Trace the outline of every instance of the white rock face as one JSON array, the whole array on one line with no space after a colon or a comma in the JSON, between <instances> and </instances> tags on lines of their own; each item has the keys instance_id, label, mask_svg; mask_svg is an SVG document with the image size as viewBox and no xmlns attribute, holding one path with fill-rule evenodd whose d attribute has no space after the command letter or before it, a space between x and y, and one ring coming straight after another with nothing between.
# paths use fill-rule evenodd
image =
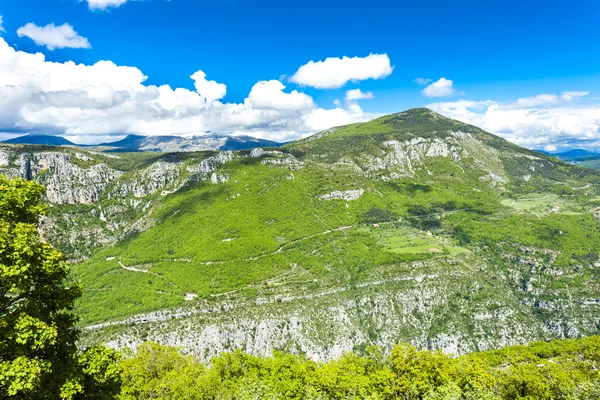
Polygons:
<instances>
[{"instance_id":1,"label":"white rock face","mask_svg":"<svg viewBox=\"0 0 600 400\"><path fill-rule=\"evenodd\" d=\"M183 162L157 161L145 168L125 173L98 161L102 158L121 158L113 155L63 149L23 154L23 149L10 146L2 146L0 153L0 173L11 178L22 178L39 182L45 186L47 199L50 204L96 206L89 209L89 213L85 215L75 212L51 213L40 226L40 231L44 238L54 238L53 245L62 249L75 249L69 256L76 258L87 256L91 250L100 246L112 245L132 233L146 230L156 222L152 216L159 199L154 194L166 195L174 192L192 180L210 180L215 183L225 183L229 178L228 174L216 171L220 166L236 157L233 152L222 152L201 161L194 167L185 168ZM111 200L109 205L100 200ZM135 220L130 219L132 215L137 216Z\"/></svg>"},{"instance_id":2,"label":"white rock face","mask_svg":"<svg viewBox=\"0 0 600 400\"><path fill-rule=\"evenodd\" d=\"M93 159L83 154L79 153L75 153L75 156L79 159L83 161L90 161Z\"/></svg>"},{"instance_id":3,"label":"white rock face","mask_svg":"<svg viewBox=\"0 0 600 400\"><path fill-rule=\"evenodd\" d=\"M406 270L410 272L397 275L393 273L362 282L354 287L339 286L291 293L285 289L280 293L252 300L236 298L210 302L199 301L195 306L133 317L117 323L103 324L88 328L87 332L93 332L110 325L121 325L121 330L109 330L103 339L116 348L128 347L135 348L141 341L138 329L149 333L147 339L178 347L206 362L223 352L238 349L257 355L269 356L275 348L305 355L315 361L326 361L337 358L359 346L377 344L387 351L399 342L409 343L419 348L439 349L447 353L458 354L522 343L552 336L551 329L535 318L522 323L527 306L510 300L490 300L473 309L466 306L451 317L438 313L445 309L458 291L477 293L480 289L472 270L450 261L414 262ZM430 328L441 320L445 321L441 332L432 335ZM564 328L564 335L575 335L577 327L573 324ZM501 293L500 299L510 298L510 292L497 288ZM493 313L486 310L492 304L496 309Z\"/></svg>"},{"instance_id":4,"label":"white rock face","mask_svg":"<svg viewBox=\"0 0 600 400\"><path fill-rule=\"evenodd\" d=\"M229 180L229 176L228 174L224 174L224 175L213 172L211 175L211 183L214 184L224 183L228 181Z\"/></svg>"},{"instance_id":5,"label":"white rock face","mask_svg":"<svg viewBox=\"0 0 600 400\"><path fill-rule=\"evenodd\" d=\"M46 185L46 196L49 202L57 204L91 204L98 200L110 184L121 176L121 172L110 168L101 162L86 169L72 163L70 154L55 152L44 152L33 154L22 154L19 158L17 163L19 168L20 176L25 179L33 179Z\"/></svg>"},{"instance_id":6,"label":"white rock face","mask_svg":"<svg viewBox=\"0 0 600 400\"><path fill-rule=\"evenodd\" d=\"M255 148L250 151L250 157L255 158L260 157L266 154L266 152L261 148Z\"/></svg>"},{"instance_id":7,"label":"white rock face","mask_svg":"<svg viewBox=\"0 0 600 400\"><path fill-rule=\"evenodd\" d=\"M361 197L364 193L364 189L360 189L343 191L334 191L330 193L320 196L320 200L335 200L339 199L348 201L355 200Z\"/></svg>"},{"instance_id":8,"label":"white rock face","mask_svg":"<svg viewBox=\"0 0 600 400\"><path fill-rule=\"evenodd\" d=\"M386 180L399 178L408 176L412 177L418 170L426 170L431 175L427 165L435 158L448 158L453 162L464 172L466 167L473 167L487 172L487 177L481 177L482 181L489 181L491 186L509 182L505 175L503 165L499 158L499 153L467 133L459 132L451 132L446 138L430 138L414 137L405 141L393 140L383 142L385 149L380 156L364 155L357 155L353 160L343 159L338 162L352 165L354 169L368 176L375 177Z\"/></svg>"},{"instance_id":9,"label":"white rock face","mask_svg":"<svg viewBox=\"0 0 600 400\"><path fill-rule=\"evenodd\" d=\"M119 181L117 185L109 195L110 198L125 198L130 194L138 198L142 198L162 190L169 190L174 191L180 188L186 182L181 176L183 163L169 163L160 161L154 163L145 169L126 180Z\"/></svg>"},{"instance_id":10,"label":"white rock face","mask_svg":"<svg viewBox=\"0 0 600 400\"><path fill-rule=\"evenodd\" d=\"M278 151L271 151L265 153L272 157L262 159L260 163L267 165L277 165L286 166L293 170L297 170L303 167L303 163L295 158L295 157L289 154L284 154Z\"/></svg>"},{"instance_id":11,"label":"white rock face","mask_svg":"<svg viewBox=\"0 0 600 400\"><path fill-rule=\"evenodd\" d=\"M10 163L10 158L8 154L4 152L0 152L0 167L4 167L9 165Z\"/></svg>"},{"instance_id":12,"label":"white rock face","mask_svg":"<svg viewBox=\"0 0 600 400\"><path fill-rule=\"evenodd\" d=\"M217 154L216 156L210 157L200 162L197 170L199 173L208 174L213 172L217 170L221 165L234 159L236 157L232 151L225 151Z\"/></svg>"}]
</instances>

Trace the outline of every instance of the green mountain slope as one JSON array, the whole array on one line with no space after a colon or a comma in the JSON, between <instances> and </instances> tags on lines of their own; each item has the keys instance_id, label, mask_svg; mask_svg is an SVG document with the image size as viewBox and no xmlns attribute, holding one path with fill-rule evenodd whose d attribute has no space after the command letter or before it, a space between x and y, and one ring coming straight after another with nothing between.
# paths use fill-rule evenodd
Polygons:
<instances>
[{"instance_id":1,"label":"green mountain slope","mask_svg":"<svg viewBox=\"0 0 600 400\"><path fill-rule=\"evenodd\" d=\"M241 347L256 354L268 354L272 348L313 354L323 360L375 342L388 347L398 342L462 352L541 339L597 333L598 327L598 252L600 248L598 176L594 171L578 168L519 147L471 126L453 121L425 109L414 109L365 123L335 128L278 149L236 152L175 154L170 157L109 159L88 155L103 173L115 177L87 204L62 204L54 218L70 230L78 227L106 240L106 244L80 249L77 241L58 241L74 254L93 256L73 267L75 277L84 283L84 296L78 307L83 325L96 324L88 332L87 341L108 340L115 345L136 345L143 337L178 345L206 360L224 350ZM33 176L40 176L40 160L44 157L35 154L31 163ZM37 179L59 185L49 174Z\"/></svg>"},{"instance_id":2,"label":"green mountain slope","mask_svg":"<svg viewBox=\"0 0 600 400\"><path fill-rule=\"evenodd\" d=\"M600 169L600 159L590 159L592 160L581 161L583 162L578 162L577 164L582 167L594 169Z\"/></svg>"}]
</instances>

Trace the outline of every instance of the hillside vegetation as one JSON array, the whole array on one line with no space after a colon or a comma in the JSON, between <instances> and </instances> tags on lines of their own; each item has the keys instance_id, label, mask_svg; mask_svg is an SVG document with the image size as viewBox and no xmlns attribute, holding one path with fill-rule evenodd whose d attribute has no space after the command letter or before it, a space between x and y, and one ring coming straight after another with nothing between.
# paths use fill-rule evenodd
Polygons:
<instances>
[{"instance_id":1,"label":"hillside vegetation","mask_svg":"<svg viewBox=\"0 0 600 400\"><path fill-rule=\"evenodd\" d=\"M567 340L513 347L454 358L439 352L421 351L406 345L397 345L387 357L377 347L369 348L365 356L346 354L340 359L323 364L316 364L301 357L275 352L272 357L262 358L239 352L224 354L212 360L210 368L190 357L183 356L174 349L148 342L140 347L134 357L123 360L123 385L120 399L156 398L171 399L385 399L490 399L597 399L600 395L600 377L598 370L600 359L600 341L598 336L575 341Z\"/></svg>"},{"instance_id":2,"label":"hillside vegetation","mask_svg":"<svg viewBox=\"0 0 600 400\"><path fill-rule=\"evenodd\" d=\"M361 352L372 343L389 349L397 342L461 353L538 340L596 334L598 330L600 186L598 174L522 148L472 126L451 120L425 109L413 109L365 123L334 128L280 148L235 152L111 155L31 147L4 148L6 174L25 173L48 186L48 197L54 204L44 228L45 237L78 262L73 265L73 277L82 281L85 293L77 306L82 326L86 326L85 343L107 341L116 347L135 346L146 339L177 345L206 362L223 351L243 348L254 354L267 355L275 348L327 361L351 350Z\"/></svg>"}]
</instances>

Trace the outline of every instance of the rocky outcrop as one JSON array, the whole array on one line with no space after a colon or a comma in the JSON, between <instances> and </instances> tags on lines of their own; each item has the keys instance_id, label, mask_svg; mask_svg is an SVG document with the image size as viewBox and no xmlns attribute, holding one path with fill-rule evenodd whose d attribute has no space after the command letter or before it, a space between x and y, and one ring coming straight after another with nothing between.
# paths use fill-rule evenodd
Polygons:
<instances>
[{"instance_id":1,"label":"rocky outcrop","mask_svg":"<svg viewBox=\"0 0 600 400\"><path fill-rule=\"evenodd\" d=\"M212 184L224 183L228 181L229 179L229 175L227 174L218 174L213 172L210 179Z\"/></svg>"},{"instance_id":2,"label":"rocky outcrop","mask_svg":"<svg viewBox=\"0 0 600 400\"><path fill-rule=\"evenodd\" d=\"M383 142L383 149L381 155L377 156L365 154L359 154L351 159L347 157L339 160L337 164L350 166L355 170L369 177L379 179L397 179L403 177L414 177L420 170L432 175L430 164L437 158L447 158L453 163L464 173L469 169L479 174L483 173L481 180L488 181L491 186L500 185L508 182L503 165L496 150L478 140L468 133L458 132L451 132L443 138L436 137L432 138L415 137L405 140L390 140Z\"/></svg>"},{"instance_id":3,"label":"rocky outcrop","mask_svg":"<svg viewBox=\"0 0 600 400\"><path fill-rule=\"evenodd\" d=\"M5 167L9 165L10 163L10 158L8 154L0 151L0 167Z\"/></svg>"},{"instance_id":4,"label":"rocky outcrop","mask_svg":"<svg viewBox=\"0 0 600 400\"><path fill-rule=\"evenodd\" d=\"M250 151L249 156L252 158L257 158L262 156L266 154L266 152L261 148L255 148Z\"/></svg>"},{"instance_id":5,"label":"rocky outcrop","mask_svg":"<svg viewBox=\"0 0 600 400\"><path fill-rule=\"evenodd\" d=\"M411 343L419 348L439 349L447 353L460 354L477 350L484 350L554 337L557 332L527 311L528 306L517 301L513 292L505 285L491 287L480 274L470 270L471 266L482 267L476 258L467 259L469 266L450 260L434 262L416 262L405 268L387 269L384 275L375 275L355 286L343 285L318 289L290 291L285 289L275 289L252 300L239 296L212 302L201 301L190 307L138 316L114 324L104 324L88 327L85 338L92 343L100 336L115 348L136 347L141 341L140 337L179 347L205 361L225 351L240 349L255 355L268 356L276 349L303 354L315 361L327 361L365 346L376 344L388 351L399 342ZM573 327L584 321L594 321L593 309ZM467 296L479 296L482 300L476 304L466 300Z\"/></svg>"},{"instance_id":6,"label":"rocky outcrop","mask_svg":"<svg viewBox=\"0 0 600 400\"><path fill-rule=\"evenodd\" d=\"M334 200L338 199L350 201L352 200L356 200L361 197L364 193L364 189L361 189L341 191L334 191L330 193L318 197L322 200Z\"/></svg>"},{"instance_id":7,"label":"rocky outcrop","mask_svg":"<svg viewBox=\"0 0 600 400\"><path fill-rule=\"evenodd\" d=\"M197 168L188 167L188 172L197 172L203 174L209 174L217 170L221 165L234 159L236 157L232 151L223 151L225 152L220 152L216 155L208 158L200 162Z\"/></svg>"},{"instance_id":8,"label":"rocky outcrop","mask_svg":"<svg viewBox=\"0 0 600 400\"><path fill-rule=\"evenodd\" d=\"M64 149L49 151L34 152L10 146L2 146L0 153L0 173L12 178L22 178L39 182L46 187L46 198L50 204L63 206L57 213L52 206L47 217L41 222L40 231L51 243L72 258L86 257L96 248L114 244L135 232L142 232L157 223L152 215L162 196L175 192L191 180L209 180L215 184L227 182L229 175L217 171L222 165L236 157L232 151L221 152L197 162L194 166L186 168L183 161L157 161L140 170L126 172L110 167L101 160L120 159L121 156ZM198 159L192 154L191 160ZM84 206L86 211L80 211Z\"/></svg>"},{"instance_id":9,"label":"rocky outcrop","mask_svg":"<svg viewBox=\"0 0 600 400\"><path fill-rule=\"evenodd\" d=\"M304 163L296 159L293 155L289 154L285 154L279 151L270 151L265 153L266 157L261 160L261 163L267 165L278 165L285 166L293 170L298 170L303 167Z\"/></svg>"},{"instance_id":10,"label":"rocky outcrop","mask_svg":"<svg viewBox=\"0 0 600 400\"><path fill-rule=\"evenodd\" d=\"M103 163L96 163L87 168L80 167L72 161L72 155L68 153L54 152L43 152L31 154L26 153L19 156L13 171L18 170L18 175L25 179L38 181L46 187L46 197L50 203L59 204L91 204L97 201L111 183L121 176L121 172L110 168ZM89 156L84 160L79 157L82 161L93 161ZM14 172L8 175L15 176Z\"/></svg>"},{"instance_id":11,"label":"rocky outcrop","mask_svg":"<svg viewBox=\"0 0 600 400\"><path fill-rule=\"evenodd\" d=\"M141 171L133 174L124 179L120 180L109 194L109 198L120 198L125 199L131 195L137 198L145 197L156 193L160 191L167 191L172 192L178 190L182 185L186 183L186 179L181 174L183 166L181 162L175 163L170 163L158 161Z\"/></svg>"}]
</instances>

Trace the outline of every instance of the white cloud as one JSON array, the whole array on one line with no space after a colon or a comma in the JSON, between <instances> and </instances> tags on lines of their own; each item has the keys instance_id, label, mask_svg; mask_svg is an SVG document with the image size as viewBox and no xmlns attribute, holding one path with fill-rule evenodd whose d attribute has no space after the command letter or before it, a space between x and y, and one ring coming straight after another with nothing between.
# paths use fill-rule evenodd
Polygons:
<instances>
[{"instance_id":1,"label":"white cloud","mask_svg":"<svg viewBox=\"0 0 600 400\"><path fill-rule=\"evenodd\" d=\"M0 15L0 32L5 32L5 30L3 26L3 17L4 16Z\"/></svg>"},{"instance_id":2,"label":"white cloud","mask_svg":"<svg viewBox=\"0 0 600 400\"><path fill-rule=\"evenodd\" d=\"M541 95L531 96L532 97L519 98L513 106L520 107L534 107L548 105L557 104L560 100L559 96L552 94L539 94Z\"/></svg>"},{"instance_id":3,"label":"white cloud","mask_svg":"<svg viewBox=\"0 0 600 400\"><path fill-rule=\"evenodd\" d=\"M226 85L215 81L209 81L205 79L206 75L203 71L199 70L190 77L195 81L195 86L196 90L202 97L206 99L206 102L211 103L222 98L226 95Z\"/></svg>"},{"instance_id":4,"label":"white cloud","mask_svg":"<svg viewBox=\"0 0 600 400\"><path fill-rule=\"evenodd\" d=\"M568 92L563 92L559 95L555 94L541 94L534 96L526 97L517 99L516 101L506 105L515 108L549 106L557 105L578 100L582 97L586 96L590 93L586 91L566 91Z\"/></svg>"},{"instance_id":5,"label":"white cloud","mask_svg":"<svg viewBox=\"0 0 600 400\"><path fill-rule=\"evenodd\" d=\"M106 137L128 134L157 135L200 135L208 131L230 134L249 135L275 140L286 141L300 138L332 126L372 119L375 115L363 112L356 104L350 104L346 109L339 107L329 110L319 108L310 96L295 90L286 92L283 84L278 81L261 81L256 84L242 103L220 103L227 89L224 84L207 80L203 71L193 74L196 90L144 84L147 78L138 68L119 66L110 61L101 61L92 65L49 62L42 53L32 54L15 50L0 37L0 132L13 133L55 133L89 143L106 142Z\"/></svg>"},{"instance_id":6,"label":"white cloud","mask_svg":"<svg viewBox=\"0 0 600 400\"><path fill-rule=\"evenodd\" d=\"M430 84L422 90L423 95L430 98L435 97L446 97L451 95L455 93L455 89L453 85L453 81L442 77L438 80Z\"/></svg>"},{"instance_id":7,"label":"white cloud","mask_svg":"<svg viewBox=\"0 0 600 400\"><path fill-rule=\"evenodd\" d=\"M371 54L366 57L359 57L327 58L326 60L317 62L311 61L300 67L296 73L290 78L290 81L297 84L309 86L321 89L330 89L342 87L349 81L356 82L368 79L382 79L392 74L393 68L390 64L390 60L387 54Z\"/></svg>"},{"instance_id":8,"label":"white cloud","mask_svg":"<svg viewBox=\"0 0 600 400\"><path fill-rule=\"evenodd\" d=\"M282 91L286 88L279 80L271 80L269 81L261 81L255 84L251 90L247 100L249 101L254 108L261 109L269 109L293 111L311 109L315 107L313 99L307 95L294 90L289 94Z\"/></svg>"},{"instance_id":9,"label":"white cloud","mask_svg":"<svg viewBox=\"0 0 600 400\"><path fill-rule=\"evenodd\" d=\"M346 101L353 101L365 99L373 99L374 97L372 92L363 92L359 89L354 89L346 91L345 98Z\"/></svg>"},{"instance_id":10,"label":"white cloud","mask_svg":"<svg viewBox=\"0 0 600 400\"><path fill-rule=\"evenodd\" d=\"M307 115L305 119L305 123L308 128L313 131L319 131L327 129L334 126L339 126L351 123L365 121L365 115L360 107L353 103L348 109L337 108L328 110L322 109L317 109Z\"/></svg>"},{"instance_id":11,"label":"white cloud","mask_svg":"<svg viewBox=\"0 0 600 400\"><path fill-rule=\"evenodd\" d=\"M532 148L540 148L557 149L577 147L585 147L596 148L600 147L600 104L589 104L585 102L577 102L589 92L564 92L560 94L545 94L523 98L510 102L502 102L489 100L483 101L467 101L432 103L428 107L448 117L478 126L485 130L499 135L517 144Z\"/></svg>"},{"instance_id":12,"label":"white cloud","mask_svg":"<svg viewBox=\"0 0 600 400\"><path fill-rule=\"evenodd\" d=\"M566 91L561 94L561 98L566 101L572 101L577 100L582 97L589 95L591 93L588 91Z\"/></svg>"},{"instance_id":13,"label":"white cloud","mask_svg":"<svg viewBox=\"0 0 600 400\"><path fill-rule=\"evenodd\" d=\"M415 79L412 81L416 83L419 85L423 85L423 86L428 84L428 83L432 82L432 79L428 78L423 78L419 77Z\"/></svg>"},{"instance_id":14,"label":"white cloud","mask_svg":"<svg viewBox=\"0 0 600 400\"><path fill-rule=\"evenodd\" d=\"M112 7L119 7L127 2L129 0L87 0L88 6L90 10L105 10Z\"/></svg>"},{"instance_id":15,"label":"white cloud","mask_svg":"<svg viewBox=\"0 0 600 400\"><path fill-rule=\"evenodd\" d=\"M17 33L19 37L28 37L34 41L37 45L46 46L50 51L59 48L92 48L87 38L78 35L71 25L67 23L60 26L56 26L52 23L43 27L39 27L33 23L29 23L18 29Z\"/></svg>"}]
</instances>

